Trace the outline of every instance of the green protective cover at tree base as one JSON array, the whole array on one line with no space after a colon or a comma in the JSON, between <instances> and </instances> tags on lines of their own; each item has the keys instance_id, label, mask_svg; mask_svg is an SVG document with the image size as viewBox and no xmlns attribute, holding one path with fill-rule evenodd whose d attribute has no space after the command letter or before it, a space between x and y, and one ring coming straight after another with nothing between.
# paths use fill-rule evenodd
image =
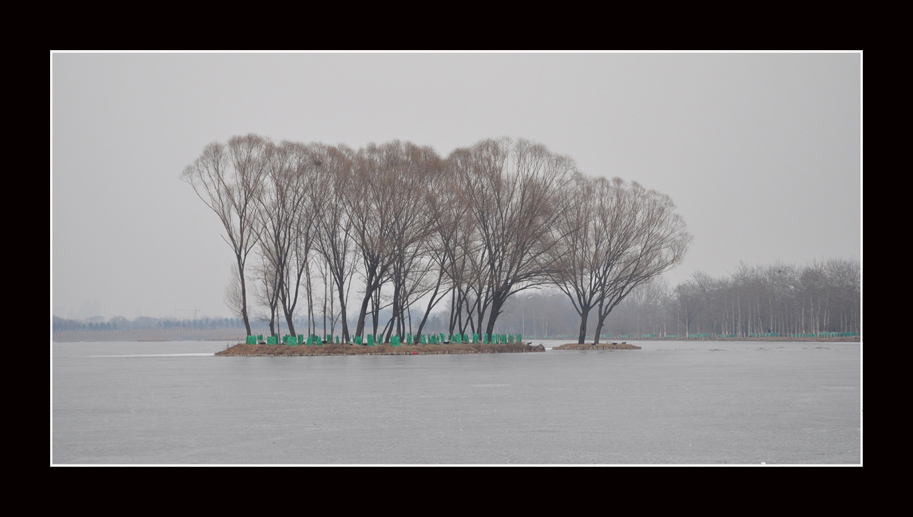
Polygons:
<instances>
[{"instance_id":1,"label":"green protective cover at tree base","mask_svg":"<svg viewBox=\"0 0 913 517\"><path fill-rule=\"evenodd\" d=\"M391 339L391 346L400 346L400 338L398 335L394 335Z\"/></svg>"}]
</instances>

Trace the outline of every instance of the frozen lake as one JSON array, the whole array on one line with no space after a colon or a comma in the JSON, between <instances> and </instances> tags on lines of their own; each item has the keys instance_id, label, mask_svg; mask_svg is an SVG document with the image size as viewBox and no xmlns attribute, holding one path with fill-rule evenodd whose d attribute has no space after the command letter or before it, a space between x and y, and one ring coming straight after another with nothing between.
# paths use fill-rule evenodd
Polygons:
<instances>
[{"instance_id":1,"label":"frozen lake","mask_svg":"<svg viewBox=\"0 0 913 517\"><path fill-rule=\"evenodd\" d=\"M670 465L674 464L719 465L801 464L862 465L861 344L855 343L720 342L630 341L642 347L639 351L547 351L543 353L399 356L292 357L213 357L227 342L154 342L52 343L52 409L51 464L133 464L476 465ZM537 340L548 347L561 343Z\"/></svg>"}]
</instances>

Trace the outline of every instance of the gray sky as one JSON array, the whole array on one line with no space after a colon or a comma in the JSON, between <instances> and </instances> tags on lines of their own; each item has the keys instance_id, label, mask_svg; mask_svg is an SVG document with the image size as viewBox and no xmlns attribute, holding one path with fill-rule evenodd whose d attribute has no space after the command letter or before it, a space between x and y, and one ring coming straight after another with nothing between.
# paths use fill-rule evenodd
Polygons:
<instances>
[{"instance_id":1,"label":"gray sky","mask_svg":"<svg viewBox=\"0 0 913 517\"><path fill-rule=\"evenodd\" d=\"M698 271L722 277L745 265L804 264L833 258L861 259L861 60L861 52L763 53L80 53L51 53L51 313L63 317L220 317L230 315L222 297L231 275L232 255L215 216L178 177L209 143L252 132L272 139L347 145L355 148L396 139L432 146L441 156L489 137L526 138L573 158L582 172L634 181L671 196L696 240L683 264L665 278L674 285Z\"/></svg>"}]
</instances>

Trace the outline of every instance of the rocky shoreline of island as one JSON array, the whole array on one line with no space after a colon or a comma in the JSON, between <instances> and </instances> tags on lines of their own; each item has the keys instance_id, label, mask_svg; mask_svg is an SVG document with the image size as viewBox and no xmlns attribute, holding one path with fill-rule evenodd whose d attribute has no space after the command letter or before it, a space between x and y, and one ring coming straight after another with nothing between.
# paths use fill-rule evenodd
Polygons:
<instances>
[{"instance_id":1,"label":"rocky shoreline of island","mask_svg":"<svg viewBox=\"0 0 913 517\"><path fill-rule=\"evenodd\" d=\"M283 357L312 356L373 355L432 355L455 354L504 353L526 353L547 351L543 344L534 345L530 343L503 343L499 344L469 343L419 344L407 345L376 344L371 346L339 343L315 345L246 344L240 343L228 347L213 355L223 357L256 356ZM640 350L641 346L623 343L582 344L568 343L550 349L563 351L574 350Z\"/></svg>"},{"instance_id":2,"label":"rocky shoreline of island","mask_svg":"<svg viewBox=\"0 0 913 517\"><path fill-rule=\"evenodd\" d=\"M512 343L490 344L481 343L392 345L388 344L362 345L337 343L316 345L254 344L239 343L214 354L216 356L230 357L245 356L330 356L353 355L420 355L443 354L512 353L545 352L544 345L534 345L526 343Z\"/></svg>"}]
</instances>

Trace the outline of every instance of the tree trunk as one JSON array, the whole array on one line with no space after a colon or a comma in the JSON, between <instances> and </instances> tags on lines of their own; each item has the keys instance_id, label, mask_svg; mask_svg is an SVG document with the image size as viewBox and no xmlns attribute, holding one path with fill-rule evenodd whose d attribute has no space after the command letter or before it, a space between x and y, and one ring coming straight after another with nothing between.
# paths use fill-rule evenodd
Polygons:
<instances>
[{"instance_id":1,"label":"tree trunk","mask_svg":"<svg viewBox=\"0 0 913 517\"><path fill-rule=\"evenodd\" d=\"M341 335L342 333L341 341L345 343L350 341L350 337L348 328L345 291L344 285L344 281L337 278L335 281L338 293L338 297L340 305Z\"/></svg>"},{"instance_id":2,"label":"tree trunk","mask_svg":"<svg viewBox=\"0 0 913 517\"><path fill-rule=\"evenodd\" d=\"M580 318L581 320L578 333L578 344L584 344L586 340L586 330L588 318L589 313L591 309L590 307L584 308L582 306L580 313Z\"/></svg>"},{"instance_id":3,"label":"tree trunk","mask_svg":"<svg viewBox=\"0 0 913 517\"><path fill-rule=\"evenodd\" d=\"M356 336L361 336L365 329L365 322L367 314L367 308L371 298L371 292L366 292L361 304L357 325L355 333Z\"/></svg>"},{"instance_id":4,"label":"tree trunk","mask_svg":"<svg viewBox=\"0 0 913 517\"><path fill-rule=\"evenodd\" d=\"M240 255L236 255L236 259L238 268L241 292L241 315L246 329L247 335L252 335L247 306L246 285L244 271L244 262Z\"/></svg>"},{"instance_id":5,"label":"tree trunk","mask_svg":"<svg viewBox=\"0 0 913 517\"><path fill-rule=\"evenodd\" d=\"M292 311L285 308L283 310L286 321L289 334L295 336L297 335L294 327Z\"/></svg>"},{"instance_id":6,"label":"tree trunk","mask_svg":"<svg viewBox=\"0 0 913 517\"><path fill-rule=\"evenodd\" d=\"M593 344L599 344L599 341L604 323L604 317L602 317L603 300L600 299L599 303L597 305L597 323L594 336Z\"/></svg>"},{"instance_id":7,"label":"tree trunk","mask_svg":"<svg viewBox=\"0 0 913 517\"><path fill-rule=\"evenodd\" d=\"M486 333L490 336L494 333L494 328L498 317L503 307L505 299L498 295L494 295L490 307L489 317L486 329Z\"/></svg>"}]
</instances>

